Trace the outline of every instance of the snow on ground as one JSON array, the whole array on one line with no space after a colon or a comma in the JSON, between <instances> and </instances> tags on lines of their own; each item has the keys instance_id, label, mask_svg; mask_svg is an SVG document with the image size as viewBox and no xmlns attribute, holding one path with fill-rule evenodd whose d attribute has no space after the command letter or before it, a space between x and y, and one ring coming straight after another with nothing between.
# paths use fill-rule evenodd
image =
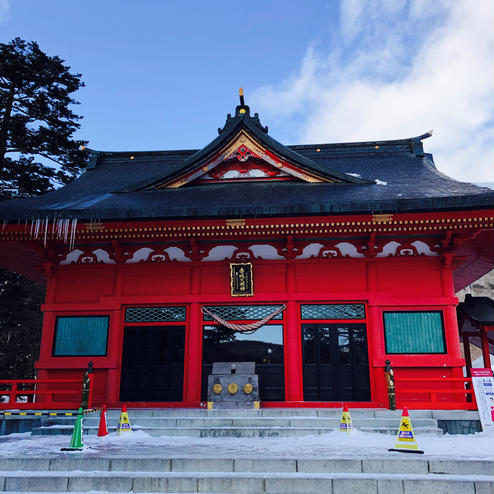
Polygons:
<instances>
[{"instance_id":1,"label":"snow on ground","mask_svg":"<svg viewBox=\"0 0 494 494\"><path fill-rule=\"evenodd\" d=\"M216 458L340 458L395 457L401 453L388 452L388 448L393 448L396 440L395 436L354 430L350 433L337 431L315 436L262 438L202 438L180 437L153 437L142 431L127 432L119 436L114 433L102 438L95 436L84 436L84 450L80 452L61 452L60 448L69 446L70 436L32 436L28 433L0 436L0 457L34 457L73 454L97 457L115 457ZM416 435L418 445L425 453L422 457L469 459L494 459L494 430L470 435L446 435L442 436Z\"/></svg>"}]
</instances>

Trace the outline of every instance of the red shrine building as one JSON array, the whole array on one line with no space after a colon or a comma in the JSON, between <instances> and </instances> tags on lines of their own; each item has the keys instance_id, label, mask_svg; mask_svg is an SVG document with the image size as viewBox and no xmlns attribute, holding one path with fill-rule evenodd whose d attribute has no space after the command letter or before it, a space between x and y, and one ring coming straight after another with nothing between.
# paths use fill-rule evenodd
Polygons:
<instances>
[{"instance_id":1,"label":"red shrine building","mask_svg":"<svg viewBox=\"0 0 494 494\"><path fill-rule=\"evenodd\" d=\"M287 146L275 140L242 100L214 140L202 149L137 152L91 152L90 163L82 175L71 184L43 196L0 203L0 257L2 265L47 285L41 348L36 366L39 379L78 378L90 359L94 364L94 401L112 406L199 407L207 400L207 380L214 362L256 362L261 407L340 406L342 400L355 407L388 407L388 397L384 373L385 361L390 360L398 386L411 389L397 401L412 407L425 407L432 390L443 408L461 408L470 398L462 392L465 361L461 355L455 293L492 268L493 224L493 191L457 181L438 171L431 155L424 151L423 142L430 134L400 140Z\"/></svg>"}]
</instances>

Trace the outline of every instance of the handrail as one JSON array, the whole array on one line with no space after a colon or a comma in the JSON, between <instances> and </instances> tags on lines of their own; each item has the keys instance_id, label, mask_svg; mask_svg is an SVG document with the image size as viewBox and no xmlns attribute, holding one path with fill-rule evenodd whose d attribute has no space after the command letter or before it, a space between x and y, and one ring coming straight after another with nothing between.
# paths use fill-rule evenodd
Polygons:
<instances>
[{"instance_id":1,"label":"handrail","mask_svg":"<svg viewBox=\"0 0 494 494\"><path fill-rule=\"evenodd\" d=\"M28 379L24 380L0 380L0 385L5 384L12 384L27 383L32 384L47 383L51 383L55 382L60 383L82 383L82 380L78 379Z\"/></svg>"},{"instance_id":2,"label":"handrail","mask_svg":"<svg viewBox=\"0 0 494 494\"><path fill-rule=\"evenodd\" d=\"M396 393L396 399L398 408L405 406L412 408L451 409L478 410L474 391L472 385L472 379L468 377L418 377L414 378L406 377L395 379ZM464 387L452 388L443 388L435 386L424 388L404 388L399 385L403 383L427 383L448 384L463 383ZM456 400L455 395L461 395Z\"/></svg>"},{"instance_id":3,"label":"handrail","mask_svg":"<svg viewBox=\"0 0 494 494\"><path fill-rule=\"evenodd\" d=\"M402 408L405 406L409 408L450 409L454 409L477 410L477 405L472 383L472 377L395 377L390 360L386 360L385 363L384 373L390 408L391 409ZM418 386L422 385L422 387L412 388L402 387L402 383L417 383ZM454 387L449 388L433 386L432 383L443 384L450 384ZM424 383L431 383L424 388ZM462 395L456 400L455 395ZM461 382L464 386L459 386ZM453 385L457 382L457 386Z\"/></svg>"},{"instance_id":4,"label":"handrail","mask_svg":"<svg viewBox=\"0 0 494 494\"><path fill-rule=\"evenodd\" d=\"M37 409L52 409L75 408L91 408L93 399L93 381L94 377L93 370L93 363L89 362L87 371L85 370L82 379L16 379L0 380L0 397L4 396L8 397L8 402L0 402L0 409L26 409L30 408ZM27 401L18 401L19 397L25 397ZM60 385L70 384L77 385L72 388L69 385L60 387Z\"/></svg>"},{"instance_id":5,"label":"handrail","mask_svg":"<svg viewBox=\"0 0 494 494\"><path fill-rule=\"evenodd\" d=\"M431 378L421 377L419 378L400 378L400 382L411 382L422 381L420 382L427 381L425 382L433 381L438 382L436 381L447 382L471 382L471 378L469 377L441 377Z\"/></svg>"}]
</instances>

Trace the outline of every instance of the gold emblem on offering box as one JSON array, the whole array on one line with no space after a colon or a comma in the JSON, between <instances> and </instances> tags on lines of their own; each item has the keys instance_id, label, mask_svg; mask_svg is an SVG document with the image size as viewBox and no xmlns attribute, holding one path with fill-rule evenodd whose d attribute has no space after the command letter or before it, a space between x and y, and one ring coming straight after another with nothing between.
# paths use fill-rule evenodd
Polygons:
<instances>
[{"instance_id":1,"label":"gold emblem on offering box","mask_svg":"<svg viewBox=\"0 0 494 494\"><path fill-rule=\"evenodd\" d=\"M252 263L231 263L230 266L231 290L231 296L253 296L253 284Z\"/></svg>"},{"instance_id":2,"label":"gold emblem on offering box","mask_svg":"<svg viewBox=\"0 0 494 494\"><path fill-rule=\"evenodd\" d=\"M243 389L244 393L248 394L252 393L253 389L253 387L251 383L246 383L245 385L244 383Z\"/></svg>"},{"instance_id":3,"label":"gold emblem on offering box","mask_svg":"<svg viewBox=\"0 0 494 494\"><path fill-rule=\"evenodd\" d=\"M237 393L238 391L238 385L235 383L229 383L227 387L228 392L233 395Z\"/></svg>"}]
</instances>

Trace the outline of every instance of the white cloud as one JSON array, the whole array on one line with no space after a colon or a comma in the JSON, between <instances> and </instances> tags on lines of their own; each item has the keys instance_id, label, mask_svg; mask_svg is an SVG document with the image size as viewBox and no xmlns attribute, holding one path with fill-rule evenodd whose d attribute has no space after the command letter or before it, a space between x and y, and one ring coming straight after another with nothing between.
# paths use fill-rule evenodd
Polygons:
<instances>
[{"instance_id":1,"label":"white cloud","mask_svg":"<svg viewBox=\"0 0 494 494\"><path fill-rule=\"evenodd\" d=\"M348 0L341 3L339 30L329 50L321 52L319 45L310 45L298 72L278 85L260 88L252 95L253 105L274 127L274 135L281 139L280 133L299 143L352 141L412 137L434 128L434 136L424 143L426 151L433 152L438 169L455 178L475 182L492 180L494 119L493 112L494 73L492 69L494 41L494 2L471 0L456 1L444 0L429 1L417 0L409 2L389 0Z\"/></svg>"},{"instance_id":2,"label":"white cloud","mask_svg":"<svg viewBox=\"0 0 494 494\"><path fill-rule=\"evenodd\" d=\"M2 24L8 20L8 16L9 10L10 0L0 0L0 24Z\"/></svg>"}]
</instances>

